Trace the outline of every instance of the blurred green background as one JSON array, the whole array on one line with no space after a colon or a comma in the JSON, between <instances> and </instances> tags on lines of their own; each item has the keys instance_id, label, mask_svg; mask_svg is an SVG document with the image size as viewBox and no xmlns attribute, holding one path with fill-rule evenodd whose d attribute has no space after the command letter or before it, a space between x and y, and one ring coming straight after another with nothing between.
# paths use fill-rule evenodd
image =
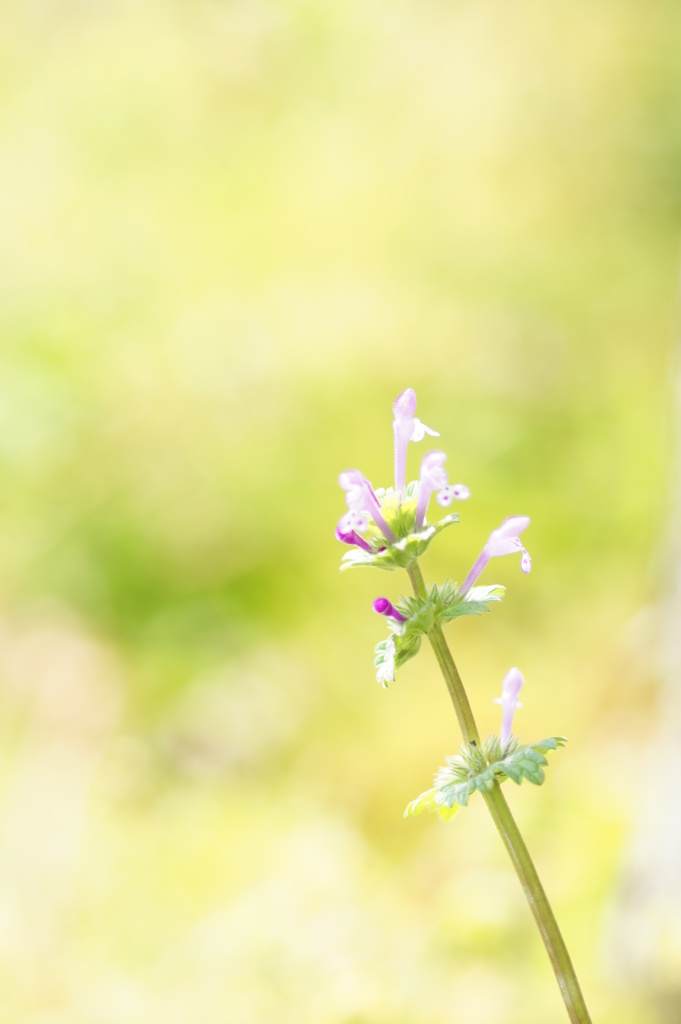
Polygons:
<instances>
[{"instance_id":1,"label":"blurred green background","mask_svg":"<svg viewBox=\"0 0 681 1024\"><path fill-rule=\"evenodd\" d=\"M523 578L514 559L498 560L484 579L508 585L507 601L489 616L451 625L449 635L483 732L497 730L501 677L515 663L527 679L516 730L527 740L564 732L570 745L552 757L545 788L510 787L509 796L561 921L595 1019L603 1024L661 1024L679 1014L608 955L608 924L630 835L646 788L634 755L655 727L656 675L648 637L672 461L669 364L675 331L681 209L681 7L672 1L404 0L88 0L4 4L0 54L0 596L0 773L4 792L0 852L0 1020L9 1024L406 1024L562 1022L565 1016L554 979L514 876L480 799L450 824L401 816L459 740L455 717L428 649L384 692L373 681L373 645L386 634L370 600L400 595L407 577L366 572L339 576L334 526L344 508L337 472L357 465L379 486L392 481L391 401L408 385L417 389L421 419L440 431L452 478L472 488L460 522L423 560L427 580L463 577L490 531L509 513L529 514L533 574ZM667 976L679 978L680 952L672 950ZM424 445L410 452L413 477Z\"/></svg>"}]
</instances>

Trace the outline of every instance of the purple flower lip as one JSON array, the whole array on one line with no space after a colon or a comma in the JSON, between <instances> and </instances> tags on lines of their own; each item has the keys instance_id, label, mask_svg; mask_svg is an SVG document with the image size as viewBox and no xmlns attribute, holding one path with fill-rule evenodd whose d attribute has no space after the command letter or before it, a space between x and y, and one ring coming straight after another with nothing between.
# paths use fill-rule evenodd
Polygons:
<instances>
[{"instance_id":1,"label":"purple flower lip","mask_svg":"<svg viewBox=\"0 0 681 1024\"><path fill-rule=\"evenodd\" d=\"M498 529L492 532L488 541L489 552L491 557L513 553L517 550L523 550L518 537L530 524L530 518L526 516L512 516L506 518Z\"/></svg>"},{"instance_id":2,"label":"purple flower lip","mask_svg":"<svg viewBox=\"0 0 681 1024\"><path fill-rule=\"evenodd\" d=\"M379 528L390 543L394 543L396 538L382 515L380 505L371 485L359 470L347 470L340 474L339 483L346 492L346 503L350 511L339 521L338 528L345 533L352 531L363 532L369 527L369 516Z\"/></svg>"},{"instance_id":3,"label":"purple flower lip","mask_svg":"<svg viewBox=\"0 0 681 1024\"><path fill-rule=\"evenodd\" d=\"M453 499L460 500L467 500L470 496L470 491L464 484L456 484L446 486L440 490L436 497L437 503L444 507L448 507L451 503Z\"/></svg>"},{"instance_id":4,"label":"purple flower lip","mask_svg":"<svg viewBox=\"0 0 681 1024\"><path fill-rule=\"evenodd\" d=\"M383 597L378 597L373 603L373 609L378 613L387 617L391 617L398 622L405 622L407 618L397 610L387 598Z\"/></svg>"},{"instance_id":5,"label":"purple flower lip","mask_svg":"<svg viewBox=\"0 0 681 1024\"><path fill-rule=\"evenodd\" d=\"M474 564L459 590L460 594L464 595L470 590L491 558L499 556L521 552L521 572L528 574L531 570L531 558L519 539L519 535L530 525L530 518L526 516L512 516L505 519L499 527L491 533L480 555Z\"/></svg>"},{"instance_id":6,"label":"purple flower lip","mask_svg":"<svg viewBox=\"0 0 681 1024\"><path fill-rule=\"evenodd\" d=\"M470 493L467 487L462 484L449 485L447 471L443 468L447 457L443 451L433 450L426 454L421 463L418 499L414 526L415 530L420 530L424 524L426 511L432 492L437 491L437 498L439 505L448 506L454 498L461 500L466 500Z\"/></svg>"}]
</instances>

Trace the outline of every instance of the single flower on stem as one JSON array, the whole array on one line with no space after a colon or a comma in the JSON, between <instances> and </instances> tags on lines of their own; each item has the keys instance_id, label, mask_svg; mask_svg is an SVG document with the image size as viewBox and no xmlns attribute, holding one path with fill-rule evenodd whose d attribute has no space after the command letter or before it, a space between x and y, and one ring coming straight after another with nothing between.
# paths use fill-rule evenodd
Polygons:
<instances>
[{"instance_id":1,"label":"single flower on stem","mask_svg":"<svg viewBox=\"0 0 681 1024\"><path fill-rule=\"evenodd\" d=\"M592 1024L570 956L530 855L499 785L506 777L519 784L524 777L537 786L544 781L545 752L564 744L563 737L552 737L539 744L516 748L511 741L513 718L524 677L516 667L509 670L503 680L502 696L497 699L502 708L501 749L495 736L483 745L467 694L441 626L455 616L486 608L486 602L498 599L500 588L484 587L471 590L490 558L520 552L522 572L529 573L532 562L519 537L531 522L527 516L509 516L491 535L458 592L451 583L427 588L418 561L434 536L459 517L451 514L424 530L427 507L433 490L441 506L470 496L464 485L450 485L444 467L446 454L437 450L429 452L422 461L418 489L410 487L408 500L405 483L408 442L421 440L426 433L438 436L416 418L416 394L408 387L393 403L395 452L395 488L380 492L380 501L368 480L357 470L344 471L338 480L345 491L348 511L335 528L338 539L361 549L344 554L341 568L369 565L391 570L400 567L407 570L414 597L402 599L408 618L383 596L374 600L374 611L388 618L389 637L376 645L375 669L378 682L385 686L394 681L396 669L419 651L423 634L427 637L439 664L459 722L464 741L461 758L448 759L447 778L436 777L436 786L409 804L409 814L430 808L448 821L458 806L465 806L472 791L479 790L514 865L548 953L572 1024ZM387 547L376 550L381 543L373 524L387 540Z\"/></svg>"},{"instance_id":2,"label":"single flower on stem","mask_svg":"<svg viewBox=\"0 0 681 1024\"><path fill-rule=\"evenodd\" d=\"M418 498L415 520L414 529L419 531L424 524L425 516L430 497L433 491L437 491L437 500L439 504L446 507L451 503L453 499L466 500L470 494L468 489L464 484L449 485L447 471L443 468L447 457L443 451L433 450L425 455L421 464Z\"/></svg>"},{"instance_id":3,"label":"single flower on stem","mask_svg":"<svg viewBox=\"0 0 681 1024\"><path fill-rule=\"evenodd\" d=\"M492 532L480 555L474 564L459 590L460 595L465 595L472 587L491 558L499 556L521 552L521 571L526 574L531 571L531 558L519 539L519 535L530 525L530 518L526 516L512 516L504 520L500 527Z\"/></svg>"},{"instance_id":4,"label":"single flower on stem","mask_svg":"<svg viewBox=\"0 0 681 1024\"><path fill-rule=\"evenodd\" d=\"M414 389L408 388L398 396L393 405L394 456L395 466L395 490L404 496L406 484L406 464L408 443L421 441L426 435L439 436L438 432L428 427L415 417L416 403L416 395Z\"/></svg>"},{"instance_id":5,"label":"single flower on stem","mask_svg":"<svg viewBox=\"0 0 681 1024\"><path fill-rule=\"evenodd\" d=\"M525 680L517 667L513 667L505 675L502 686L502 696L493 700L502 706L502 723L500 737L502 749L506 746L511 736L514 713L517 707L523 707L517 698Z\"/></svg>"}]
</instances>

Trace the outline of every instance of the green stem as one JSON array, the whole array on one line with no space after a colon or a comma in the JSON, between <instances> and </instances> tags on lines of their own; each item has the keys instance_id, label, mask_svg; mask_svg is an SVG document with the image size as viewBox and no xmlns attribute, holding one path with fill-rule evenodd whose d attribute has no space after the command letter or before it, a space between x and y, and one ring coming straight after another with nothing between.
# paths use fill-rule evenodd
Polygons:
<instances>
[{"instance_id":1,"label":"green stem","mask_svg":"<svg viewBox=\"0 0 681 1024\"><path fill-rule=\"evenodd\" d=\"M570 1020L575 1024L590 1024L591 1021L567 947L529 852L498 783L496 783L494 789L484 795L490 813L513 864L538 927L554 971Z\"/></svg>"},{"instance_id":2,"label":"green stem","mask_svg":"<svg viewBox=\"0 0 681 1024\"><path fill-rule=\"evenodd\" d=\"M591 1024L591 1020L564 940L530 855L497 781L491 792L483 794L492 818L510 857L536 922L556 976L571 1024ZM440 626L436 624L427 633L445 680L465 742L480 746L479 734L462 681ZM416 596L427 597L427 589L418 563L414 562L406 569Z\"/></svg>"},{"instance_id":3,"label":"green stem","mask_svg":"<svg viewBox=\"0 0 681 1024\"><path fill-rule=\"evenodd\" d=\"M440 625L436 623L427 634L439 664L458 718L464 740L469 743L480 745L480 738L467 695ZM415 595L419 597L427 597L428 592L418 563L414 561L407 569Z\"/></svg>"}]
</instances>

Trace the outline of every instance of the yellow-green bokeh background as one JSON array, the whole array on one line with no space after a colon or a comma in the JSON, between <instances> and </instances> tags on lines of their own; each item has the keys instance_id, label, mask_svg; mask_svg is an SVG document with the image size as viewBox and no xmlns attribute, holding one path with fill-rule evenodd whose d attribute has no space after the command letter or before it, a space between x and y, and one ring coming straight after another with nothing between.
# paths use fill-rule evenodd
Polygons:
<instances>
[{"instance_id":1,"label":"yellow-green bokeh background","mask_svg":"<svg viewBox=\"0 0 681 1024\"><path fill-rule=\"evenodd\" d=\"M6 3L0 40L0 595L0 735L5 827L0 842L0 1021L4 1024L403 1024L562 1022L565 1013L530 916L480 800L450 825L400 815L459 739L445 690L427 650L384 692L372 679L373 646L385 631L369 604L380 593L397 598L407 577L366 572L339 576L334 524L344 509L336 474L357 465L379 486L392 477L391 401L407 385L417 389L421 418L439 430L453 476L472 488L459 525L423 560L426 578L463 577L490 530L511 512L531 515L529 578L508 558L486 574L510 588L492 615L450 626L452 643L483 731L496 730L501 676L516 663L528 679L517 729L528 740L565 732L570 745L552 758L547 786L508 792L556 908L598 1024L660 1024L679 1019L608 956L608 925L625 849L647 786L634 755L654 729L656 675L646 625L667 508L670 449L669 358L674 343L681 206L681 8L670 0L516 0L148 0ZM661 974L673 982L681 960L674 949Z\"/></svg>"}]
</instances>

